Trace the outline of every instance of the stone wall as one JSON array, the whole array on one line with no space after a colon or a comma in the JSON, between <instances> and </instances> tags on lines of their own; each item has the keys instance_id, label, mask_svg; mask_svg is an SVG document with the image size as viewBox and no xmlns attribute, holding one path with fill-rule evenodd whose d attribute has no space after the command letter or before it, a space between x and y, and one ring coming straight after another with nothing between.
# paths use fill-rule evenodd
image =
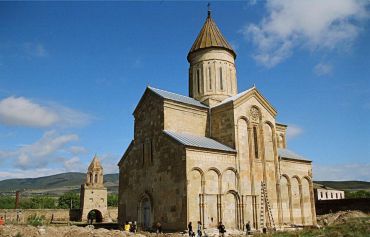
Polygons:
<instances>
[{"instance_id":1,"label":"stone wall","mask_svg":"<svg viewBox=\"0 0 370 237\"><path fill-rule=\"evenodd\" d=\"M184 132L189 133L200 136L205 136L207 131L208 114L208 110L205 108L200 108L192 106L188 106L170 101L166 101L164 104L164 130L168 130L176 132Z\"/></svg>"},{"instance_id":2,"label":"stone wall","mask_svg":"<svg viewBox=\"0 0 370 237\"><path fill-rule=\"evenodd\" d=\"M184 148L166 135L162 134L156 138L156 142L149 153L149 157L145 157L140 150L143 149L138 145L134 145L120 163L119 214L119 223L122 224L126 221L137 221L139 228L146 229L151 228L154 223L160 222L165 230L173 230L186 229L186 178L185 169Z\"/></svg>"},{"instance_id":3,"label":"stone wall","mask_svg":"<svg viewBox=\"0 0 370 237\"><path fill-rule=\"evenodd\" d=\"M316 224L316 217L314 205L313 185L311 176L312 172L312 167L310 162L305 162L286 159L281 159L280 164L281 172L280 185L282 200L282 205L283 223L287 224L308 225Z\"/></svg>"},{"instance_id":4,"label":"stone wall","mask_svg":"<svg viewBox=\"0 0 370 237\"><path fill-rule=\"evenodd\" d=\"M356 210L362 211L366 213L370 213L370 198L361 198L359 199L349 199L327 200L319 200L315 202L316 207L316 211L318 215L321 215L339 211Z\"/></svg>"},{"instance_id":5,"label":"stone wall","mask_svg":"<svg viewBox=\"0 0 370 237\"><path fill-rule=\"evenodd\" d=\"M76 220L79 215L80 211L79 209L69 210L71 209L18 209L18 211L14 209L0 209L0 216L3 216L7 221L16 222L17 220L17 212L18 214L18 219L20 223L27 223L28 217L34 215L41 216L45 217L46 222L50 222L53 218L54 221L65 221ZM110 207L108 210L108 214L114 223L117 221L118 213L118 209Z\"/></svg>"}]
</instances>

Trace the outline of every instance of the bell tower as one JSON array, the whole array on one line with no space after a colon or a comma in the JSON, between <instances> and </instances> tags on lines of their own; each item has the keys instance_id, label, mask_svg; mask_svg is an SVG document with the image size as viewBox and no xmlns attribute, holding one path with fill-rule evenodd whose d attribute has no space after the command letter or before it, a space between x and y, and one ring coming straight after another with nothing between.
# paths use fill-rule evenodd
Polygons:
<instances>
[{"instance_id":1,"label":"bell tower","mask_svg":"<svg viewBox=\"0 0 370 237\"><path fill-rule=\"evenodd\" d=\"M189 96L201 102L211 106L216 105L225 99L238 93L237 84L235 62L236 54L230 45L223 36L211 16L211 10L208 8L208 15L202 28L191 48L188 54L187 59L190 64L189 73Z\"/></svg>"},{"instance_id":2,"label":"bell tower","mask_svg":"<svg viewBox=\"0 0 370 237\"><path fill-rule=\"evenodd\" d=\"M89 166L87 171L85 183L81 185L80 202L81 220L84 221L88 220L89 213L93 213L96 222L108 221L107 196L107 188L104 187L103 178L103 168L99 160L96 155L95 155Z\"/></svg>"}]
</instances>

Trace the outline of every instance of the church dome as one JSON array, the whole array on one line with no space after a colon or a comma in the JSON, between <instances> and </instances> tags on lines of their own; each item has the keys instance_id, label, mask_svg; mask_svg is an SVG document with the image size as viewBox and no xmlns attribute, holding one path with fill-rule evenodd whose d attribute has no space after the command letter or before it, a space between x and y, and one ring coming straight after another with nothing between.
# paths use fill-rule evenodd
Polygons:
<instances>
[{"instance_id":1,"label":"church dome","mask_svg":"<svg viewBox=\"0 0 370 237\"><path fill-rule=\"evenodd\" d=\"M230 52L234 57L235 58L236 57L236 53L235 52L231 46L224 37L214 21L211 16L211 12L209 11L208 10L208 15L206 20L201 30L191 48L188 54L188 61L189 59L190 54L191 54L200 50L208 48L219 48L224 49Z\"/></svg>"}]
</instances>

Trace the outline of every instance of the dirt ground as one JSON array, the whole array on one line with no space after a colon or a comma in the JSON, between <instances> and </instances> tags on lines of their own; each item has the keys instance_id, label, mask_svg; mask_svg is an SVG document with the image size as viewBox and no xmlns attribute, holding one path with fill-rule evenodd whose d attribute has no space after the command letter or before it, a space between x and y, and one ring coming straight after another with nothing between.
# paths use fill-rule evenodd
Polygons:
<instances>
[{"instance_id":1,"label":"dirt ground","mask_svg":"<svg viewBox=\"0 0 370 237\"><path fill-rule=\"evenodd\" d=\"M134 234L116 230L109 230L101 228L99 229L95 229L91 226L84 227L70 226L46 226L36 227L24 225L5 225L0 227L0 237L49 237L47 236L54 237L126 237L130 236L135 237L151 237L158 236L154 233L142 232ZM340 211L340 212L323 215L317 217L319 227L320 226L329 226L339 224L343 224L354 218L365 217L369 217L369 215L359 211ZM176 237L185 236L185 234L179 233L173 233L169 234L162 234L159 236L172 236ZM217 229L213 230L207 230L209 236L218 236ZM235 232L229 231L228 236L246 236Z\"/></svg>"},{"instance_id":2,"label":"dirt ground","mask_svg":"<svg viewBox=\"0 0 370 237\"><path fill-rule=\"evenodd\" d=\"M159 236L155 233L144 232L136 233L135 234L117 230L108 230L103 228L95 229L89 226L85 227L69 226L47 226L35 227L27 225L6 225L4 226L0 226L0 237L62 237L129 237L154 237ZM178 237L183 236L188 236L184 233L165 233L158 235L163 237L168 236ZM218 236L218 232L217 229L213 230L207 229L207 236ZM227 236L242 236L240 231L230 231Z\"/></svg>"},{"instance_id":3,"label":"dirt ground","mask_svg":"<svg viewBox=\"0 0 370 237\"><path fill-rule=\"evenodd\" d=\"M88 226L87 227L67 226L47 226L37 227L22 225L6 225L0 228L0 237L34 237L45 236L56 237L124 237L129 236L136 237L143 237L146 235L138 234L132 234L117 230L109 230L101 228L99 229L95 229Z\"/></svg>"}]
</instances>

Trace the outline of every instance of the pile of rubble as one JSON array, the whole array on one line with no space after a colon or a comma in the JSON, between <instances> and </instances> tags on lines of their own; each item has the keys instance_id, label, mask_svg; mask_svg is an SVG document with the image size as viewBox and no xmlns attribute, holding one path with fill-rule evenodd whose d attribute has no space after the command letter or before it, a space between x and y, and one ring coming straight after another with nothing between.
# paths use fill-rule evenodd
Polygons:
<instances>
[{"instance_id":1,"label":"pile of rubble","mask_svg":"<svg viewBox=\"0 0 370 237\"><path fill-rule=\"evenodd\" d=\"M35 227L28 225L5 225L0 227L0 237L46 237L50 236L53 237L147 237L145 236L151 237L158 236L156 233L143 232L137 233L131 233L118 230L110 230L102 228L96 229L92 226L81 227L73 226L45 226ZM219 236L218 230L216 229L205 229L204 236ZM243 236L243 232L236 230L227 230L226 236ZM187 236L189 235L185 232L181 233L165 233L159 236L164 236L178 237Z\"/></svg>"},{"instance_id":2,"label":"pile of rubble","mask_svg":"<svg viewBox=\"0 0 370 237\"><path fill-rule=\"evenodd\" d=\"M55 237L124 237L128 236L137 237L145 237L145 235L137 233L135 234L125 232L117 230L109 230L102 228L96 229L92 226L83 227L71 226L46 226L36 227L24 225L6 225L0 227L0 237L13 237L17 236L30 237L48 236Z\"/></svg>"},{"instance_id":3,"label":"pile of rubble","mask_svg":"<svg viewBox=\"0 0 370 237\"><path fill-rule=\"evenodd\" d=\"M323 215L317 217L317 223L321 226L323 226L335 224L339 224L346 223L348 219L355 218L366 217L370 216L369 215L363 212L359 211L353 211L347 210L349 211L340 211L335 213L331 213Z\"/></svg>"}]
</instances>

